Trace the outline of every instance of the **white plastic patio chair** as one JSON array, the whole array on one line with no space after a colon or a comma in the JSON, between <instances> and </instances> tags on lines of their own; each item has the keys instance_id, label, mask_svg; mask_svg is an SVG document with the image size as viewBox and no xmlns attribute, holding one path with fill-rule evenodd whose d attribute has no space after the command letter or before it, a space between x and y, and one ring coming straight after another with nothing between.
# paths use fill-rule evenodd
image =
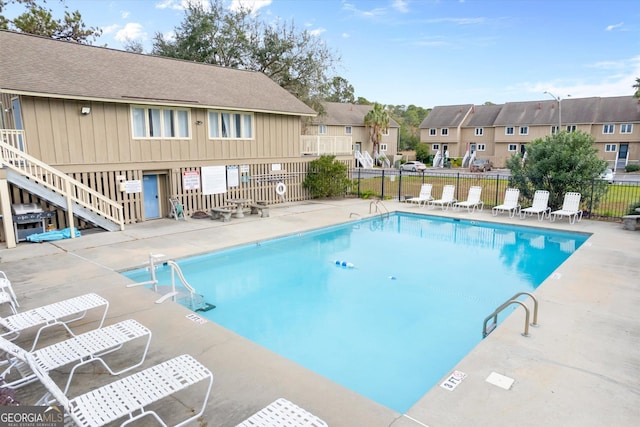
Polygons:
<instances>
[{"instance_id":1,"label":"white plastic patio chair","mask_svg":"<svg viewBox=\"0 0 640 427\"><path fill-rule=\"evenodd\" d=\"M493 216L497 216L498 213L503 212L508 212L510 217L513 218L520 208L519 202L519 198L520 190L515 188L506 188L503 204L496 206L492 208L492 212Z\"/></svg>"},{"instance_id":2,"label":"white plastic patio chair","mask_svg":"<svg viewBox=\"0 0 640 427\"><path fill-rule=\"evenodd\" d=\"M432 188L432 184L424 183L426 184L422 184L419 196L412 198L408 199L407 202L416 203L418 207L425 206L427 202L428 202L434 199L431 195Z\"/></svg>"},{"instance_id":3,"label":"white plastic patio chair","mask_svg":"<svg viewBox=\"0 0 640 427\"><path fill-rule=\"evenodd\" d=\"M97 328L102 327L108 310L109 302L105 299L94 293L87 294L50 304L15 314L5 317L0 317L0 336L8 339L13 340L20 336L24 331L34 328L38 328L30 351L34 349L43 330L50 327L59 325L63 327L72 335L74 335L67 324L84 318L89 310L98 309L104 309Z\"/></svg>"},{"instance_id":4,"label":"white plastic patio chair","mask_svg":"<svg viewBox=\"0 0 640 427\"><path fill-rule=\"evenodd\" d=\"M549 192L545 190L536 190L534 194L533 202L531 207L521 209L519 214L521 219L525 218L528 213L530 217L531 216L536 213L540 222L545 218L545 216L549 217L550 211L551 210L548 206Z\"/></svg>"},{"instance_id":5,"label":"white plastic patio chair","mask_svg":"<svg viewBox=\"0 0 640 427\"><path fill-rule=\"evenodd\" d=\"M443 188L441 199L433 200L427 202L431 208L435 208L436 205L440 205L442 208L442 210L447 210L453 203L457 201L455 198L455 185L445 185Z\"/></svg>"},{"instance_id":6,"label":"white plastic patio chair","mask_svg":"<svg viewBox=\"0 0 640 427\"><path fill-rule=\"evenodd\" d=\"M235 427L256 427L279 426L284 426L327 427L327 425L324 421L312 414L289 401L283 398L280 398L275 401Z\"/></svg>"},{"instance_id":7,"label":"white plastic patio chair","mask_svg":"<svg viewBox=\"0 0 640 427\"><path fill-rule=\"evenodd\" d=\"M31 352L34 362L47 372L67 366L74 365L69 373L63 393L67 393L76 369L84 365L95 362L100 362L111 375L118 375L140 366L146 358L152 335L150 330L135 320L131 319L80 334L68 339L36 350ZM0 375L5 381L5 386L17 389L38 380L37 377L26 363L17 358L9 359L9 365ZM120 370L114 370L102 357L121 349L126 345L135 341L142 342L144 346L140 359L135 359L134 349L127 347L127 356L125 366L120 366ZM10 378L14 369L20 376L15 379ZM7 341L6 339L0 337L0 340ZM46 404L46 402L39 402L39 404Z\"/></svg>"},{"instance_id":8,"label":"white plastic patio chair","mask_svg":"<svg viewBox=\"0 0 640 427\"><path fill-rule=\"evenodd\" d=\"M565 216L568 217L570 224L574 224L576 221L580 221L582 217L582 211L579 207L581 198L581 194L576 192L567 192L564 197L562 209L550 212L550 221L555 221L556 218Z\"/></svg>"},{"instance_id":9,"label":"white plastic patio chair","mask_svg":"<svg viewBox=\"0 0 640 427\"><path fill-rule=\"evenodd\" d=\"M480 211L482 211L484 204L481 199L482 187L478 186L472 186L469 190L467 200L465 201L457 202L453 204L455 210L462 207L466 207L469 213L474 212L476 208Z\"/></svg>"},{"instance_id":10,"label":"white plastic patio chair","mask_svg":"<svg viewBox=\"0 0 640 427\"><path fill-rule=\"evenodd\" d=\"M8 303L10 306L13 313L17 313L17 308L19 305L16 295L13 289L10 281L4 272L0 270L0 304ZM7 295L1 295L5 293Z\"/></svg>"}]
</instances>

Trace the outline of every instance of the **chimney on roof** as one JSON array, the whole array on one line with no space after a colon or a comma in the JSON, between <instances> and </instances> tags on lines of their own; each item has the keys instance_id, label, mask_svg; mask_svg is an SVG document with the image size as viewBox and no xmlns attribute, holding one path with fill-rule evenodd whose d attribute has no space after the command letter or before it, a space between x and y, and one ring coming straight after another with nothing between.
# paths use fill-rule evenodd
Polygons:
<instances>
[{"instance_id":1,"label":"chimney on roof","mask_svg":"<svg viewBox=\"0 0 640 427\"><path fill-rule=\"evenodd\" d=\"M541 107L541 102L539 102L538 104L538 108L540 111Z\"/></svg>"},{"instance_id":2,"label":"chimney on roof","mask_svg":"<svg viewBox=\"0 0 640 427\"><path fill-rule=\"evenodd\" d=\"M475 105L472 105L472 107L471 112L474 113L475 113Z\"/></svg>"}]
</instances>

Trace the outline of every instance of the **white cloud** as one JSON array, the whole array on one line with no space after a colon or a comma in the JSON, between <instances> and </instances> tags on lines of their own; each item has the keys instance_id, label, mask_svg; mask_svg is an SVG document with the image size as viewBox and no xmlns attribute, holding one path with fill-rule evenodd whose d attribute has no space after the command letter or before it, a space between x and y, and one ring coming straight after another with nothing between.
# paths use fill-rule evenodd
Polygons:
<instances>
[{"instance_id":1,"label":"white cloud","mask_svg":"<svg viewBox=\"0 0 640 427\"><path fill-rule=\"evenodd\" d=\"M409 11L407 2L403 0L393 0L393 2L392 7L402 13L406 13Z\"/></svg>"},{"instance_id":2,"label":"white cloud","mask_svg":"<svg viewBox=\"0 0 640 427\"><path fill-rule=\"evenodd\" d=\"M143 26L138 23L127 23L122 29L117 32L114 38L119 42L123 42L127 40L133 40L146 39L147 34L143 30Z\"/></svg>"},{"instance_id":3,"label":"white cloud","mask_svg":"<svg viewBox=\"0 0 640 427\"><path fill-rule=\"evenodd\" d=\"M120 15L122 19L127 19L129 17L130 13L129 11L121 11Z\"/></svg>"},{"instance_id":4,"label":"white cloud","mask_svg":"<svg viewBox=\"0 0 640 427\"><path fill-rule=\"evenodd\" d=\"M121 27L117 24L113 24L108 26L102 27L102 30L103 34L109 34L114 32Z\"/></svg>"},{"instance_id":5,"label":"white cloud","mask_svg":"<svg viewBox=\"0 0 640 427\"><path fill-rule=\"evenodd\" d=\"M482 17L477 17L475 18L447 18L429 19L425 21L428 23L451 23L459 25L467 25L478 24L482 23L486 21L486 19Z\"/></svg>"},{"instance_id":6,"label":"white cloud","mask_svg":"<svg viewBox=\"0 0 640 427\"><path fill-rule=\"evenodd\" d=\"M360 10L354 5L350 3L344 2L342 9L351 12L358 16L369 18L383 15L387 12L385 8L376 8L369 10Z\"/></svg>"},{"instance_id":7,"label":"white cloud","mask_svg":"<svg viewBox=\"0 0 640 427\"><path fill-rule=\"evenodd\" d=\"M309 34L313 35L314 36L318 36L325 32L326 30L327 29L321 27L310 31L309 30Z\"/></svg>"},{"instance_id":8,"label":"white cloud","mask_svg":"<svg viewBox=\"0 0 640 427\"><path fill-rule=\"evenodd\" d=\"M622 27L624 23L622 22L620 22L620 23L612 25L610 25L606 27L606 31L611 31Z\"/></svg>"},{"instance_id":9,"label":"white cloud","mask_svg":"<svg viewBox=\"0 0 640 427\"><path fill-rule=\"evenodd\" d=\"M269 6L272 2L272 0L232 0L229 9L233 10L237 10L241 8L250 10L254 13L260 9L264 7Z\"/></svg>"},{"instance_id":10,"label":"white cloud","mask_svg":"<svg viewBox=\"0 0 640 427\"><path fill-rule=\"evenodd\" d=\"M341 34L342 38L350 38L350 34L345 32Z\"/></svg>"}]
</instances>

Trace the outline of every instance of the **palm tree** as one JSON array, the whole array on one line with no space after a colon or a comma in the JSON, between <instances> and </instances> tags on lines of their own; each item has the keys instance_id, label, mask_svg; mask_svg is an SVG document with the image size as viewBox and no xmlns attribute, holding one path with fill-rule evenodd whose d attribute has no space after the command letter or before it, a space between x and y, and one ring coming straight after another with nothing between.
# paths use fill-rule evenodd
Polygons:
<instances>
[{"instance_id":1,"label":"palm tree","mask_svg":"<svg viewBox=\"0 0 640 427\"><path fill-rule=\"evenodd\" d=\"M365 126L370 128L370 135L373 146L372 151L372 157L376 160L378 152L378 147L382 137L382 133L388 131L390 118L388 113L385 109L383 105L376 102L373 106L373 109L368 112L364 118L364 122Z\"/></svg>"},{"instance_id":2,"label":"palm tree","mask_svg":"<svg viewBox=\"0 0 640 427\"><path fill-rule=\"evenodd\" d=\"M640 98L640 78L636 78L636 85L635 83L632 87L635 89L636 89L634 96L637 98Z\"/></svg>"}]
</instances>

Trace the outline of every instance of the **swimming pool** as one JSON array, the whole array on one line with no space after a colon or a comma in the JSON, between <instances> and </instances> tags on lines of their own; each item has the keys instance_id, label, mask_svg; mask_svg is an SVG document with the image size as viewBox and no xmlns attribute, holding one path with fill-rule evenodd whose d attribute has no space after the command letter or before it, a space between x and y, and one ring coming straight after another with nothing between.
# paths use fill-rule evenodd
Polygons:
<instances>
[{"instance_id":1,"label":"swimming pool","mask_svg":"<svg viewBox=\"0 0 640 427\"><path fill-rule=\"evenodd\" d=\"M385 218L378 217L182 260L178 262L187 280L216 308L200 315L386 406L403 413L442 378L480 341L483 321L496 307L519 291L532 291L587 239L587 235L410 214L398 213ZM124 273L135 281L148 280L149 273L143 269ZM161 283L169 283L169 269L161 266L156 272Z\"/></svg>"}]
</instances>

